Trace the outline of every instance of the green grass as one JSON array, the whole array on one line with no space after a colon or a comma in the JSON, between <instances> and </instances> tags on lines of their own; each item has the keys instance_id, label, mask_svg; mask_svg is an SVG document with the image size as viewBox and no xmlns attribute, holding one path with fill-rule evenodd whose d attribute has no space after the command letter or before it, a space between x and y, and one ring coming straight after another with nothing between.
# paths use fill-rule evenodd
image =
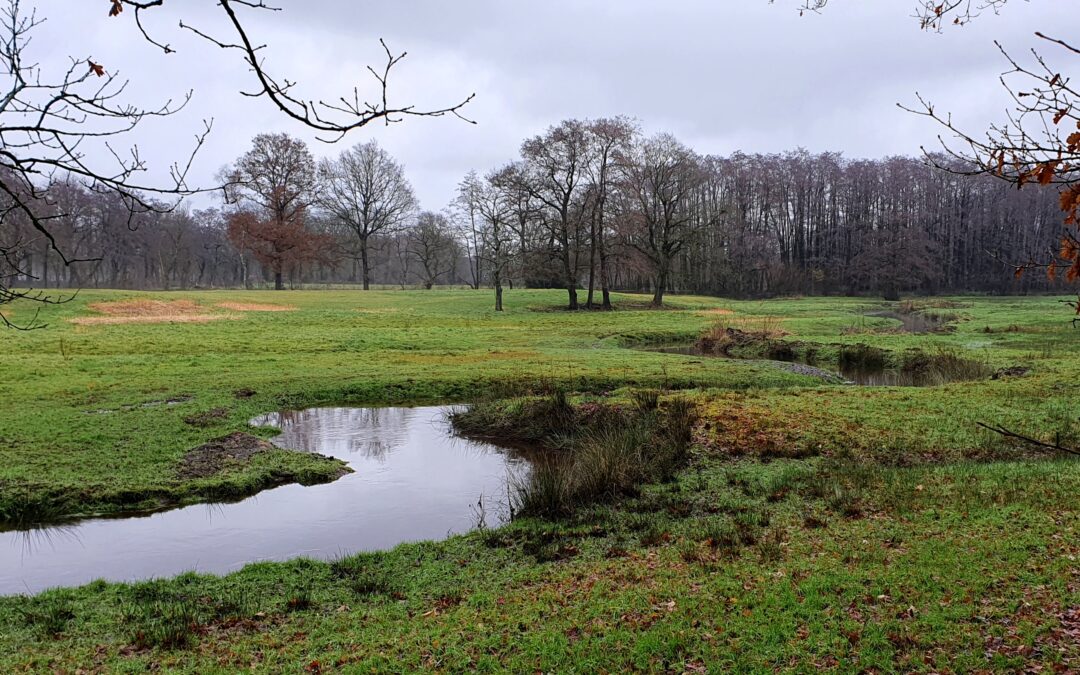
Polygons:
<instances>
[{"instance_id":1,"label":"green grass","mask_svg":"<svg viewBox=\"0 0 1080 675\"><path fill-rule=\"evenodd\" d=\"M288 477L313 482L336 475L339 465L297 453L264 453L250 464L200 482L175 479L184 452L215 437L246 428L246 420L266 411L326 403L391 403L466 400L482 392L541 389L557 382L572 388L601 389L632 383L710 386L739 389L799 385L803 379L768 366L724 363L690 364L620 347L622 339L691 338L709 322L690 308L719 307L719 301L702 299L675 300L688 310L571 314L553 311L561 300L556 292L508 293L509 312L496 314L485 292L216 292L155 294L85 291L69 304L46 308L39 318L49 325L42 331L2 333L0 396L6 405L0 420L0 518L23 514L78 515L245 494ZM296 312L246 314L237 319L194 324L76 326L67 320L94 314L86 305L127 298L191 299L212 310L220 302L280 303L298 307ZM184 418L220 408L228 411L208 427L185 424ZM142 405L177 397L191 397L179 405ZM31 315L32 306L16 306L13 319ZM253 389L255 397L237 400L235 390Z\"/></svg>"},{"instance_id":2,"label":"green grass","mask_svg":"<svg viewBox=\"0 0 1080 675\"><path fill-rule=\"evenodd\" d=\"M193 575L129 585L107 583L0 600L0 671L347 672L457 671L510 672L738 671L953 672L1080 668L1079 462L1012 446L976 425L980 420L1071 443L1080 438L1080 336L1054 298L958 298L927 311L955 314L954 332L928 335L890 333L897 321L862 316L881 305L857 299L797 299L753 303L676 297L669 311L636 310L641 297L619 296L625 309L608 314L558 312L559 292L507 292L507 313L492 313L489 293L461 292L140 293L91 292L43 312L48 330L3 334L0 433L0 507L7 513L59 517L253 492L268 481L321 479L338 468L302 455L274 451L195 482L176 477L186 450L245 427L248 418L269 410L318 404L448 401L570 390L578 406L605 399L644 412L673 399L691 400L700 417L689 459L668 481L621 491L618 499L584 503L559 519L524 518L507 527L325 563L305 560L252 566L223 578ZM716 320L722 307L747 326L780 324L791 343L817 343L822 368L839 358L842 345L869 344L898 364L914 350L952 354L984 364L988 372L1023 365L1028 375L918 389L874 389L827 385L774 364L644 352L628 346L692 341ZM296 312L257 314L207 324L76 326L66 320L91 314L86 304L129 297L192 299L210 308L218 302L274 302L297 306ZM175 406L142 404L191 396ZM519 430L544 441L545 427ZM15 319L33 310L17 305Z\"/></svg>"}]
</instances>

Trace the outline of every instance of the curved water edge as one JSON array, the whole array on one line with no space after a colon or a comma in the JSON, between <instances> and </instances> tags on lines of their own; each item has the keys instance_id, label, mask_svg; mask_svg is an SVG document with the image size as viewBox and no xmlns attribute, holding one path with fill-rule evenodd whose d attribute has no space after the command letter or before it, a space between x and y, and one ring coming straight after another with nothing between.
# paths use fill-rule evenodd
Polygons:
<instances>
[{"instance_id":1,"label":"curved water edge","mask_svg":"<svg viewBox=\"0 0 1080 675\"><path fill-rule=\"evenodd\" d=\"M51 587L81 585L95 580L130 581L172 576L188 572L227 574L251 563L306 557L328 560L356 552L388 549L405 542L438 539L472 530L479 524L497 526L508 522L510 482L526 477L530 466L526 456L485 442L454 436L447 417L453 406L415 408L327 408L271 413L252 420L254 426L274 426L282 432L271 441L279 447L336 457L346 462L353 472L332 483L306 487L293 484L274 488L232 504L202 504L138 517L93 519L70 525L0 533L0 594L35 593Z\"/></svg>"}]
</instances>

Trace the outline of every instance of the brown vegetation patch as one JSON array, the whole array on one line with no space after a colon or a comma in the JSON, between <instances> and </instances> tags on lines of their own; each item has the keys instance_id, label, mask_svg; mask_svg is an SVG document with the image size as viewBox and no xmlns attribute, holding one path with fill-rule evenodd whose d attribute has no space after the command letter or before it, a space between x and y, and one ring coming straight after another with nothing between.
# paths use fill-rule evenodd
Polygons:
<instances>
[{"instance_id":1,"label":"brown vegetation patch","mask_svg":"<svg viewBox=\"0 0 1080 675\"><path fill-rule=\"evenodd\" d=\"M274 449L273 445L266 441L250 434L238 432L213 440L188 452L183 459L178 474L180 478L187 479L207 478L223 472L228 466L245 463L258 453Z\"/></svg>"},{"instance_id":2,"label":"brown vegetation patch","mask_svg":"<svg viewBox=\"0 0 1080 675\"><path fill-rule=\"evenodd\" d=\"M208 314L196 303L190 300L166 301L143 299L109 302L91 303L88 308L105 316L74 318L69 322L79 325L153 324L160 323L200 323L229 318L228 314Z\"/></svg>"},{"instance_id":3,"label":"brown vegetation patch","mask_svg":"<svg viewBox=\"0 0 1080 675\"><path fill-rule=\"evenodd\" d=\"M697 349L705 354L732 356L731 350L735 348L745 348L760 344L772 347L773 342L791 334L782 327L782 319L774 317L765 317L756 319L739 318L718 320L698 340L696 344ZM770 358L780 358L780 360L792 360L771 355ZM782 345L786 343L776 343Z\"/></svg>"},{"instance_id":4,"label":"brown vegetation patch","mask_svg":"<svg viewBox=\"0 0 1080 675\"><path fill-rule=\"evenodd\" d=\"M184 418L185 423L189 425L201 428L211 427L220 422L228 419L230 411L226 408L215 408L208 411L192 415Z\"/></svg>"},{"instance_id":5,"label":"brown vegetation patch","mask_svg":"<svg viewBox=\"0 0 1080 675\"><path fill-rule=\"evenodd\" d=\"M729 316L734 315L735 311L725 308L716 308L714 309L702 310L696 313L699 315L707 317L722 316Z\"/></svg>"},{"instance_id":6,"label":"brown vegetation patch","mask_svg":"<svg viewBox=\"0 0 1080 675\"><path fill-rule=\"evenodd\" d=\"M193 301L188 300L165 301L145 299L134 299L121 301L93 303L87 306L93 311L110 316L130 317L170 315L188 315L200 313L201 309L199 305Z\"/></svg>"},{"instance_id":7,"label":"brown vegetation patch","mask_svg":"<svg viewBox=\"0 0 1080 675\"><path fill-rule=\"evenodd\" d=\"M78 325L107 325L185 323L204 323L229 318L233 318L228 315L163 315L154 317L86 317L71 319L70 323Z\"/></svg>"},{"instance_id":8,"label":"brown vegetation patch","mask_svg":"<svg viewBox=\"0 0 1080 675\"><path fill-rule=\"evenodd\" d=\"M223 303L218 303L217 307L224 309L240 312L286 312L297 311L298 307L287 305L264 304L254 303L246 303L227 302Z\"/></svg>"}]
</instances>

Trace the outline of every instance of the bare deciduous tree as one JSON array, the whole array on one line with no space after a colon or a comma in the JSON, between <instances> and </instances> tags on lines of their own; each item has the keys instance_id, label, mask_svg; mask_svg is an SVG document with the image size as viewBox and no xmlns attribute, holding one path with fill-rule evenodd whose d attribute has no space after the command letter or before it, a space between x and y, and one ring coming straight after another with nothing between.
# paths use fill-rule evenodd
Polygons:
<instances>
[{"instance_id":1,"label":"bare deciduous tree","mask_svg":"<svg viewBox=\"0 0 1080 675\"><path fill-rule=\"evenodd\" d=\"M585 123L577 120L568 120L551 128L544 134L525 141L522 147L522 154L526 170L522 176L524 180L523 186L545 207L543 214L558 248L557 252L561 265L564 283L568 294L568 306L572 311L579 308L577 291L585 231L585 213L589 146Z\"/></svg>"},{"instance_id":2,"label":"bare deciduous tree","mask_svg":"<svg viewBox=\"0 0 1080 675\"><path fill-rule=\"evenodd\" d=\"M598 257L599 267L599 278L602 296L601 307L605 310L611 310L610 287L610 252L607 243L607 232L610 227L608 205L612 189L613 177L617 172L619 160L626 158L638 130L637 125L627 118L617 117L596 120L588 122L588 134L593 150L589 170L591 184L589 192L590 256L590 273L587 306L592 307L595 284L594 273Z\"/></svg>"},{"instance_id":3,"label":"bare deciduous tree","mask_svg":"<svg viewBox=\"0 0 1080 675\"><path fill-rule=\"evenodd\" d=\"M676 256L683 250L690 234L688 227L694 217L691 199L703 181L703 170L698 156L670 135L662 134L638 143L622 170L624 241L648 260L654 276L654 293L652 303L654 307L662 306Z\"/></svg>"},{"instance_id":4,"label":"bare deciduous tree","mask_svg":"<svg viewBox=\"0 0 1080 675\"><path fill-rule=\"evenodd\" d=\"M481 232L483 255L491 275L491 283L495 293L495 311L503 311L503 303L504 283L511 260L510 250L514 240L514 233L511 225L518 195L515 168L511 166L490 173L486 178L478 199L478 210L482 223Z\"/></svg>"},{"instance_id":5,"label":"bare deciduous tree","mask_svg":"<svg viewBox=\"0 0 1080 675\"><path fill-rule=\"evenodd\" d=\"M364 290L369 290L371 280L370 247L373 237L398 233L413 216L417 208L417 202L411 185L405 176L403 167L372 140L345 151L335 160L325 160L320 163L319 174L322 184L320 205L337 221L350 229L357 239L362 268L362 281Z\"/></svg>"},{"instance_id":6,"label":"bare deciduous tree","mask_svg":"<svg viewBox=\"0 0 1080 675\"><path fill-rule=\"evenodd\" d=\"M474 290L479 289L484 277L481 234L479 222L478 206L483 189L482 181L476 171L470 171L459 184L451 212L454 217L459 235L464 241L469 264L470 284Z\"/></svg>"},{"instance_id":7,"label":"bare deciduous tree","mask_svg":"<svg viewBox=\"0 0 1080 675\"><path fill-rule=\"evenodd\" d=\"M420 265L419 275L424 288L430 290L443 277L451 274L456 267L459 254L459 250L448 219L443 213L423 212L417 218L416 224L407 232L407 251Z\"/></svg>"}]
</instances>

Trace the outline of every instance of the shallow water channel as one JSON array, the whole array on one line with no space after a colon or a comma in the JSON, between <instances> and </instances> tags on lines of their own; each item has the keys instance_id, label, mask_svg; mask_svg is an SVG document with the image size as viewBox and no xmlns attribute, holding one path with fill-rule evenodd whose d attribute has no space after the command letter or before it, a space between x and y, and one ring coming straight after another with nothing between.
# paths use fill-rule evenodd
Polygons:
<instances>
[{"instance_id":1,"label":"shallow water channel","mask_svg":"<svg viewBox=\"0 0 1080 675\"><path fill-rule=\"evenodd\" d=\"M796 361L775 361L776 364L790 367L797 364L810 367L796 370L801 374L818 376L827 379L835 377L837 381L842 381L853 385L873 387L924 387L941 385L948 381L938 376L907 372L898 369L876 368L842 365L834 369L819 367L815 364L806 364ZM676 346L646 347L645 351L705 358L731 358L721 355L706 353L695 345L674 345Z\"/></svg>"},{"instance_id":2,"label":"shallow water channel","mask_svg":"<svg viewBox=\"0 0 1080 675\"><path fill-rule=\"evenodd\" d=\"M0 594L34 593L50 587L80 585L97 579L128 581L170 576L190 571L225 574L253 562L306 557L330 559L353 552L387 549L404 542L442 538L475 528L481 515L478 503L483 495L483 517L489 527L506 522L508 481L529 471L528 461L515 452L453 436L446 417L451 408L326 408L270 414L252 421L253 425L279 427L283 432L272 441L281 447L333 456L346 461L354 472L330 484L307 487L289 484L232 504L197 505L140 517L86 520L74 525L0 533Z\"/></svg>"}]
</instances>

